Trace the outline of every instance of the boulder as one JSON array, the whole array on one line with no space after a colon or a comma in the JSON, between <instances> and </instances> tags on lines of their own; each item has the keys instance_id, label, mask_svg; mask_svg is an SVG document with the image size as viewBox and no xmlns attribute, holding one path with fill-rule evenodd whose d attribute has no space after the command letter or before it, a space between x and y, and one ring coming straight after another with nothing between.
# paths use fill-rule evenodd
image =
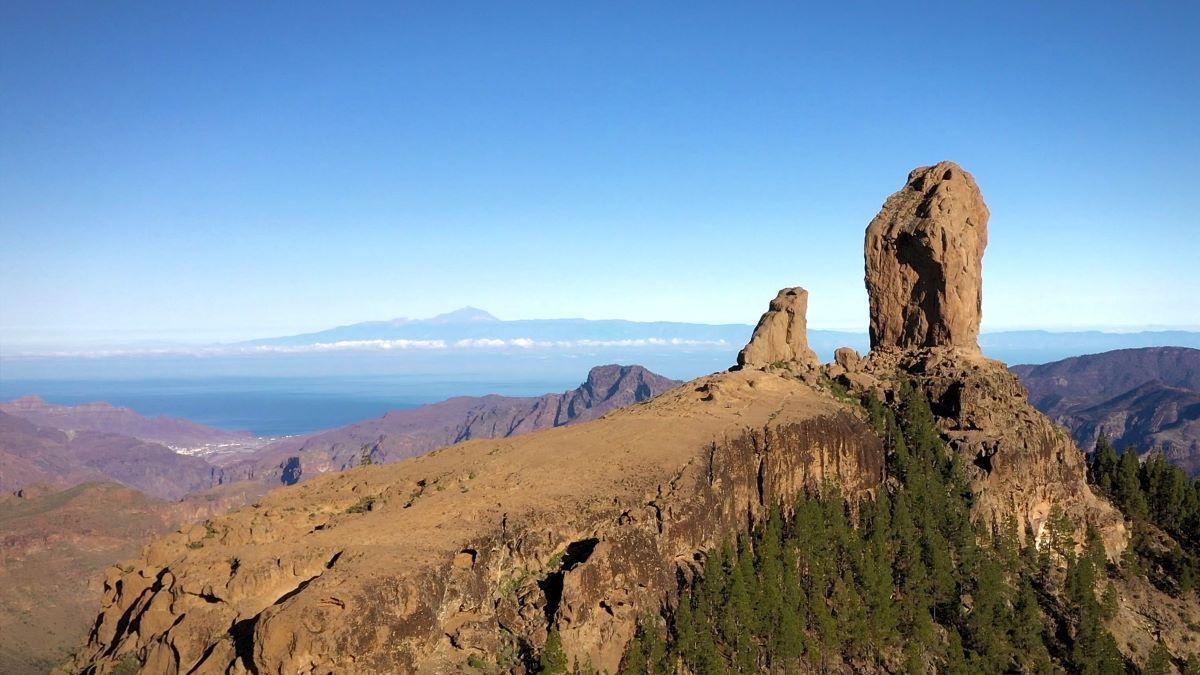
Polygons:
<instances>
[{"instance_id":1,"label":"boulder","mask_svg":"<svg viewBox=\"0 0 1200 675\"><path fill-rule=\"evenodd\" d=\"M842 347L835 350L834 356L835 364L839 366L846 372L858 370L860 366L861 358L857 351L849 347Z\"/></svg>"},{"instance_id":2,"label":"boulder","mask_svg":"<svg viewBox=\"0 0 1200 675\"><path fill-rule=\"evenodd\" d=\"M777 363L794 364L798 363L804 366L803 370L816 369L820 364L818 357L808 344L806 315L808 292L800 287L781 289L760 319L748 344L738 355L737 363L739 367L762 367Z\"/></svg>"},{"instance_id":3,"label":"boulder","mask_svg":"<svg viewBox=\"0 0 1200 675\"><path fill-rule=\"evenodd\" d=\"M982 302L982 258L987 242L988 209L972 175L951 161L912 170L904 187L889 197L866 231L866 281L870 302L870 336L872 350L884 348L954 347L977 351Z\"/></svg>"}]
</instances>

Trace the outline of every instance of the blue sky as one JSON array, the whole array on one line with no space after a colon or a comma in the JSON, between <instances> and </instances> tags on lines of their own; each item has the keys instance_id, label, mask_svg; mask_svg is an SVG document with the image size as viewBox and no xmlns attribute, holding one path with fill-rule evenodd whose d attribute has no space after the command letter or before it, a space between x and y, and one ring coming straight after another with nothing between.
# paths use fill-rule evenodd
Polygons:
<instances>
[{"instance_id":1,"label":"blue sky","mask_svg":"<svg viewBox=\"0 0 1200 675\"><path fill-rule=\"evenodd\" d=\"M6 343L238 339L297 332L371 319L431 315L471 303L504 318L582 317L753 323L779 287L800 284L811 291L810 326L821 328L866 328L861 249L864 226L914 166L953 158L977 176L993 213L985 271L985 329L1200 325L1200 251L1195 202L1200 184L1200 48L1200 6L1195 3L840 3L835 7L748 3L440 3L341 7L284 3L9 3L0 7L0 332Z\"/></svg>"}]
</instances>

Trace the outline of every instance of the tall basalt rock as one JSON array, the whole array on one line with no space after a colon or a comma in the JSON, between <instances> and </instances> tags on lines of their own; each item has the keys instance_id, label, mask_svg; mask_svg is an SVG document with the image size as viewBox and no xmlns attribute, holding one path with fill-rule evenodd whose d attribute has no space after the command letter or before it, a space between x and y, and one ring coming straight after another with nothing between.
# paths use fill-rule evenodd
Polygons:
<instances>
[{"instance_id":1,"label":"tall basalt rock","mask_svg":"<svg viewBox=\"0 0 1200 675\"><path fill-rule=\"evenodd\" d=\"M978 338L982 307L982 255L987 244L989 212L973 176L951 161L912 170L904 188L890 196L866 231L866 282L870 299L870 335L872 349L950 346L978 351Z\"/></svg>"},{"instance_id":2,"label":"tall basalt rock","mask_svg":"<svg viewBox=\"0 0 1200 675\"><path fill-rule=\"evenodd\" d=\"M759 367L779 363L798 363L807 368L815 368L820 365L817 355L809 346L807 338L807 319L808 292L801 286L781 289L760 319L749 342L738 355L737 363L739 367Z\"/></svg>"},{"instance_id":3,"label":"tall basalt rock","mask_svg":"<svg viewBox=\"0 0 1200 675\"><path fill-rule=\"evenodd\" d=\"M974 517L998 525L1011 518L1042 537L1054 508L1061 510L1081 528L1087 523L1099 528L1109 552L1114 555L1126 546L1127 534L1121 515L1109 502L1093 494L1087 482L1084 457L1067 433L1030 405L1026 391L1002 362L984 358L978 346L982 286L981 263L987 240L988 211L973 177L953 162L944 162L912 171L904 188L891 196L866 230L866 285L870 299L872 351L861 367L872 387L894 397L904 381L916 385L929 398L941 432L951 448L962 456L974 490Z\"/></svg>"}]
</instances>

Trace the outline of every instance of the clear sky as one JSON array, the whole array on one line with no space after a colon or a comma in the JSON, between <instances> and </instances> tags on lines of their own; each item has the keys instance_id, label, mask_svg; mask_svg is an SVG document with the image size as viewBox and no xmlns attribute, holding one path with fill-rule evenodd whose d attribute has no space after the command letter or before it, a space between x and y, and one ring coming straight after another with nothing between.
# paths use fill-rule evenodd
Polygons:
<instances>
[{"instance_id":1,"label":"clear sky","mask_svg":"<svg viewBox=\"0 0 1200 675\"><path fill-rule=\"evenodd\" d=\"M952 158L976 175L992 210L991 241L985 261L985 329L1200 325L1200 250L1196 202L1200 192L1200 2L859 3L415 3L368 5L273 3L0 3L0 333L6 343L146 339L225 340L303 331L370 319L432 315L470 303L504 318L582 317L753 323L779 287L799 284L811 289L811 327L865 329L861 246L865 225L913 167Z\"/></svg>"}]
</instances>

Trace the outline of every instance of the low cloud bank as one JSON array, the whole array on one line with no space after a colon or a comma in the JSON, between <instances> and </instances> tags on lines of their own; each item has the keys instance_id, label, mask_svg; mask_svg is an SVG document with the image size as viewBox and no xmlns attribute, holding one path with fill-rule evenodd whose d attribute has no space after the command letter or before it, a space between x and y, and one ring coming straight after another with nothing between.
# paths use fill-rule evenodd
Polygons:
<instances>
[{"instance_id":1,"label":"low cloud bank","mask_svg":"<svg viewBox=\"0 0 1200 675\"><path fill-rule=\"evenodd\" d=\"M721 339L711 340L651 337L647 338L606 340L596 339L558 340L475 338L452 341L440 340L382 339L323 342L299 345L220 345L185 347L42 351L11 354L10 358L108 358L162 356L216 357L250 355L325 353L344 351L373 352L404 351L503 350L507 349L530 350L561 350L607 348L690 347L725 349L733 346L729 341Z\"/></svg>"}]
</instances>

